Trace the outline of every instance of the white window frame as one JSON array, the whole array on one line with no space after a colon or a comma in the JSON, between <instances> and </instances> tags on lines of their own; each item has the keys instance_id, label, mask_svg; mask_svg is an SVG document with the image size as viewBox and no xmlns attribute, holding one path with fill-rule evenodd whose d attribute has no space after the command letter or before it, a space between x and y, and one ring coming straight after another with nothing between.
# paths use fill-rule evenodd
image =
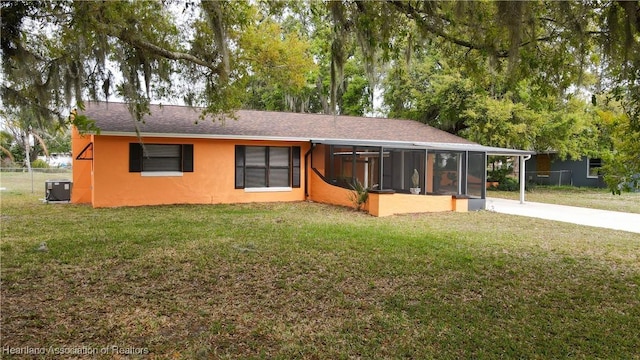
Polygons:
<instances>
[{"instance_id":1,"label":"white window frame","mask_svg":"<svg viewBox=\"0 0 640 360\"><path fill-rule=\"evenodd\" d=\"M600 169L602 166L602 159L594 159L587 157L586 166L587 166L587 170L586 177L591 179L595 179L599 178L600 175L599 174L593 175L591 175L591 170L592 168L591 164L591 160L599 160L600 162L600 166L596 167L592 167L594 168Z\"/></svg>"}]
</instances>

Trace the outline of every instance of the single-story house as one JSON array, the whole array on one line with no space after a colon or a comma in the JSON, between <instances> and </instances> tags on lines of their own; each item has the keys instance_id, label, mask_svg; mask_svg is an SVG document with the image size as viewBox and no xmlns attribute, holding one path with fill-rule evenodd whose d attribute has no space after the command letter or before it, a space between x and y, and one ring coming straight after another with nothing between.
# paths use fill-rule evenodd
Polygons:
<instances>
[{"instance_id":1,"label":"single-story house","mask_svg":"<svg viewBox=\"0 0 640 360\"><path fill-rule=\"evenodd\" d=\"M95 207L106 207L172 204L208 204L287 201L312 201L353 207L351 186L357 181L371 191L364 209L376 217L400 213L443 211L465 211L485 208L486 155L520 156L522 164L531 152L483 146L415 121L391 119L243 110L236 111L236 119L217 121L200 119L201 110L182 106L152 105L143 122L135 122L124 103L89 102L81 113L94 121L100 133L80 134L75 128L72 135L73 167L72 203L89 203Z\"/></svg>"},{"instance_id":2,"label":"single-story house","mask_svg":"<svg viewBox=\"0 0 640 360\"><path fill-rule=\"evenodd\" d=\"M556 152L545 152L534 154L527 163L526 177L528 182L540 185L568 185L582 187L589 187L604 188L606 185L600 172L602 165L602 160L598 158L591 158L584 156L577 160L563 159L559 158Z\"/></svg>"}]
</instances>

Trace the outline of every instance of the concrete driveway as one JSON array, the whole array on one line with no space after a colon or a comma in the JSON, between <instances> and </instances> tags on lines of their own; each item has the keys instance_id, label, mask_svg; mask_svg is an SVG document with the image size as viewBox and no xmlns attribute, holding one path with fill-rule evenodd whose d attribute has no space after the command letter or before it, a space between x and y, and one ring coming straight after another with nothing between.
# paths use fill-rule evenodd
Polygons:
<instances>
[{"instance_id":1,"label":"concrete driveway","mask_svg":"<svg viewBox=\"0 0 640 360\"><path fill-rule=\"evenodd\" d=\"M487 198L486 205L487 210L501 213L524 216L571 223L596 227L640 233L640 214L628 213L559 205L530 202L526 202L521 205L519 201L496 198Z\"/></svg>"}]
</instances>

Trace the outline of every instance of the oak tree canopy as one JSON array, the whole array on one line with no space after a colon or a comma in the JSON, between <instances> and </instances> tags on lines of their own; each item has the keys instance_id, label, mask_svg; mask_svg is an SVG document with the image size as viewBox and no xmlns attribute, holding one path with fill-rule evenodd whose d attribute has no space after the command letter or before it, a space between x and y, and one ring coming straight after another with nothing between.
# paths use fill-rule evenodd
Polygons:
<instances>
[{"instance_id":1,"label":"oak tree canopy","mask_svg":"<svg viewBox=\"0 0 640 360\"><path fill-rule=\"evenodd\" d=\"M5 1L1 2L2 102L5 114L29 114L41 123L67 122L69 111L90 99L123 99L139 120L146 114L150 102L181 102L206 108L202 116L232 114L235 109L244 108L363 115L375 110L389 116L415 119L487 145L558 151L563 157L594 156L605 158L610 184L628 184L640 170L640 6L639 1L442 1L162 1ZM376 91L383 104L373 110Z\"/></svg>"}]
</instances>

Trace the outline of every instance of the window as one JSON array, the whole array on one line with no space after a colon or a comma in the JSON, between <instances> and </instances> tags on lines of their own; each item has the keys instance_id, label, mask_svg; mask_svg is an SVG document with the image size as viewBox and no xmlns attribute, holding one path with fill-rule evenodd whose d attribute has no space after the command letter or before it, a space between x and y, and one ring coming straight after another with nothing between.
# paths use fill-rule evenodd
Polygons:
<instances>
[{"instance_id":1,"label":"window","mask_svg":"<svg viewBox=\"0 0 640 360\"><path fill-rule=\"evenodd\" d=\"M167 174L178 172L193 172L193 144L151 144L129 143L129 172L133 172Z\"/></svg>"},{"instance_id":2,"label":"window","mask_svg":"<svg viewBox=\"0 0 640 360\"><path fill-rule=\"evenodd\" d=\"M235 188L277 188L300 187L300 147L278 147L256 146L244 146L238 145L235 150Z\"/></svg>"},{"instance_id":3,"label":"window","mask_svg":"<svg viewBox=\"0 0 640 360\"><path fill-rule=\"evenodd\" d=\"M587 177L590 178L596 178L599 176L600 170L602 166L602 160L600 159L594 159L588 158L588 168Z\"/></svg>"},{"instance_id":4,"label":"window","mask_svg":"<svg viewBox=\"0 0 640 360\"><path fill-rule=\"evenodd\" d=\"M536 165L537 177L549 177L551 172L551 158L549 154L541 154L536 157Z\"/></svg>"}]
</instances>

